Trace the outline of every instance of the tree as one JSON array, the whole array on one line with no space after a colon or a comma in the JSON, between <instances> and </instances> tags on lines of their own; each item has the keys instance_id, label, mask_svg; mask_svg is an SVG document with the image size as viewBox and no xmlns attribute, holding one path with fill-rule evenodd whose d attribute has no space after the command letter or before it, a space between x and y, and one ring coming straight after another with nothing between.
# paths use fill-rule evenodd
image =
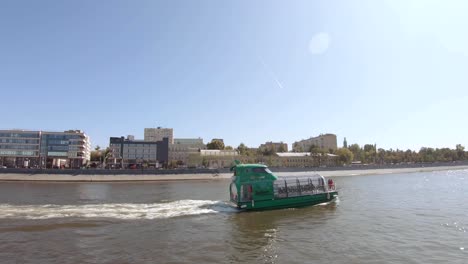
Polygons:
<instances>
[{"instance_id":1,"label":"tree","mask_svg":"<svg viewBox=\"0 0 468 264\"><path fill-rule=\"evenodd\" d=\"M227 146L223 149L228 150L233 150L233 147L229 146Z\"/></svg>"},{"instance_id":2,"label":"tree","mask_svg":"<svg viewBox=\"0 0 468 264\"><path fill-rule=\"evenodd\" d=\"M375 146L371 144L365 144L364 147L364 151L366 152L370 152L375 151Z\"/></svg>"},{"instance_id":3,"label":"tree","mask_svg":"<svg viewBox=\"0 0 468 264\"><path fill-rule=\"evenodd\" d=\"M216 139L214 139L209 143L207 144L207 148L210 149L214 149L223 150L225 147L224 143L220 140Z\"/></svg>"},{"instance_id":4,"label":"tree","mask_svg":"<svg viewBox=\"0 0 468 264\"><path fill-rule=\"evenodd\" d=\"M102 153L101 155L101 152L98 150L93 150L95 151L91 151L91 158L90 156L91 161L100 161Z\"/></svg>"},{"instance_id":5,"label":"tree","mask_svg":"<svg viewBox=\"0 0 468 264\"><path fill-rule=\"evenodd\" d=\"M276 154L276 152L274 148L274 146L269 146L271 147L266 147L261 149L262 155L267 156L271 156Z\"/></svg>"},{"instance_id":6,"label":"tree","mask_svg":"<svg viewBox=\"0 0 468 264\"><path fill-rule=\"evenodd\" d=\"M361 149L359 145L357 144L352 144L348 146L348 148L353 154L353 158L354 156L353 160L354 158L358 158L360 159L361 157L360 152L361 154Z\"/></svg>"},{"instance_id":7,"label":"tree","mask_svg":"<svg viewBox=\"0 0 468 264\"><path fill-rule=\"evenodd\" d=\"M210 163L209 160L208 160L204 157L203 156L202 163L203 167L208 168Z\"/></svg>"},{"instance_id":8,"label":"tree","mask_svg":"<svg viewBox=\"0 0 468 264\"><path fill-rule=\"evenodd\" d=\"M339 157L339 160L344 164L348 164L353 160L354 156L352 152L348 149L346 148L341 148L337 150L336 153Z\"/></svg>"},{"instance_id":9,"label":"tree","mask_svg":"<svg viewBox=\"0 0 468 264\"><path fill-rule=\"evenodd\" d=\"M285 148L284 144L280 144L280 146L278 148L278 152L282 153L280 152L286 152L286 148Z\"/></svg>"},{"instance_id":10,"label":"tree","mask_svg":"<svg viewBox=\"0 0 468 264\"><path fill-rule=\"evenodd\" d=\"M317 146L313 144L313 146L312 144L309 150L310 153L311 151L311 154L315 154L320 153L320 151L321 149Z\"/></svg>"},{"instance_id":11,"label":"tree","mask_svg":"<svg viewBox=\"0 0 468 264\"><path fill-rule=\"evenodd\" d=\"M240 143L240 144L237 148L238 151L240 155L246 155L247 153L248 148L246 147L244 143Z\"/></svg>"},{"instance_id":12,"label":"tree","mask_svg":"<svg viewBox=\"0 0 468 264\"><path fill-rule=\"evenodd\" d=\"M177 161L173 160L171 160L168 165L168 168L171 169L177 168Z\"/></svg>"},{"instance_id":13,"label":"tree","mask_svg":"<svg viewBox=\"0 0 468 264\"><path fill-rule=\"evenodd\" d=\"M458 160L464 160L465 158L465 150L464 152L465 147L460 144L457 144L456 147L456 151Z\"/></svg>"},{"instance_id":14,"label":"tree","mask_svg":"<svg viewBox=\"0 0 468 264\"><path fill-rule=\"evenodd\" d=\"M297 143L294 143L293 146L293 152L302 152L305 150L303 150L302 146Z\"/></svg>"},{"instance_id":15,"label":"tree","mask_svg":"<svg viewBox=\"0 0 468 264\"><path fill-rule=\"evenodd\" d=\"M424 162L433 162L435 161L434 154L434 150L435 149L431 148L422 147L419 152L419 154L421 157L421 161Z\"/></svg>"}]
</instances>

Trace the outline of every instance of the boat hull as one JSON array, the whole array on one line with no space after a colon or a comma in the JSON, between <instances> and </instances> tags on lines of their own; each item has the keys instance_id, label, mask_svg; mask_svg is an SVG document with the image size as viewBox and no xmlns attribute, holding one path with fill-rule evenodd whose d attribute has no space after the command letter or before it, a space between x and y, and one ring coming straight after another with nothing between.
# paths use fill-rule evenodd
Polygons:
<instances>
[{"instance_id":1,"label":"boat hull","mask_svg":"<svg viewBox=\"0 0 468 264\"><path fill-rule=\"evenodd\" d=\"M238 208L244 210L260 210L279 209L284 208L299 207L310 206L319 204L329 202L333 200L338 196L338 192L334 191L318 194L301 196L281 198L279 199L266 200L243 202L239 202L237 205Z\"/></svg>"}]
</instances>

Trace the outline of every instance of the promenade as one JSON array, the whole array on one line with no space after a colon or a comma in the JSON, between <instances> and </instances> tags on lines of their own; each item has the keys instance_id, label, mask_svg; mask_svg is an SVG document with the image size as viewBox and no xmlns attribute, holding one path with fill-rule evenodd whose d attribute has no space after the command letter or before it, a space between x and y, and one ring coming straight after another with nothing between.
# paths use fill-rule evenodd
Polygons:
<instances>
[{"instance_id":1,"label":"promenade","mask_svg":"<svg viewBox=\"0 0 468 264\"><path fill-rule=\"evenodd\" d=\"M60 171L52 171L55 173L29 173L25 172L21 173L9 173L7 169L0 172L0 181L28 181L77 182L115 182L138 181L170 181L193 180L209 180L228 179L233 175L225 170L221 171L212 170L205 170L200 173L182 173L160 174L145 174L145 171L139 171L138 174L109 174L113 171L102 171L98 174L61 174ZM376 175L408 173L455 170L468 170L468 165L462 165L458 166L439 166L423 167L401 168L356 169L324 170L311 171L277 172L272 168L275 175L285 177L294 177L310 175L316 172L326 177L339 177L365 175Z\"/></svg>"}]
</instances>

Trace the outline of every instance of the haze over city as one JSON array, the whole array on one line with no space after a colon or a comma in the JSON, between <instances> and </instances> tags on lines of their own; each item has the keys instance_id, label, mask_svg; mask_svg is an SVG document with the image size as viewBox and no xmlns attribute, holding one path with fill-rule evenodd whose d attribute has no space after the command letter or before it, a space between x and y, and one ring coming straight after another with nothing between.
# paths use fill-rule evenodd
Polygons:
<instances>
[{"instance_id":1,"label":"haze over city","mask_svg":"<svg viewBox=\"0 0 468 264\"><path fill-rule=\"evenodd\" d=\"M463 121L468 112L464 104L468 98L466 90L468 65L467 4L463 1L361 1L254 1L139 1L131 4L127 1L31 1L26 5L21 1L1 1L0 6L0 59L0 85L2 93L2 129L56 130L81 129L91 136L93 145L108 146L110 136L134 135L142 139L144 127L172 127L177 138L202 137L207 143L213 138L223 138L226 144L235 147L242 143L255 147L266 141L293 142L323 133L337 133L339 146L347 137L348 143L373 144L383 148L418 149L423 146L454 148L456 144L468 145L468 126Z\"/></svg>"}]
</instances>

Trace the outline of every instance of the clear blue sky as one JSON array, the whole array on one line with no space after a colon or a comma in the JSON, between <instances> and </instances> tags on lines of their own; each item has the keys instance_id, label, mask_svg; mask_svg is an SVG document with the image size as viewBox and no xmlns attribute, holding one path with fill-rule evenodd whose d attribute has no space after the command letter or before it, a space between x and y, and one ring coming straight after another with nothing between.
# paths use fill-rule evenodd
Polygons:
<instances>
[{"instance_id":1,"label":"clear blue sky","mask_svg":"<svg viewBox=\"0 0 468 264\"><path fill-rule=\"evenodd\" d=\"M201 1L131 1L123 0L43 1L2 0L0 4L0 81L2 114L0 129L16 128L50 130L82 129L91 136L93 145L108 146L108 137L132 134L141 139L145 127L173 127L175 137L202 137L206 142L214 138L224 138L226 143L235 147L241 142L253 147L269 140L291 142L328 132L337 134L340 146L344 136L351 143L374 143L383 148L418 149L422 146L453 147L458 143L468 146L468 15L468 3L464 1L378 1L374 0L310 1Z\"/></svg>"}]
</instances>

